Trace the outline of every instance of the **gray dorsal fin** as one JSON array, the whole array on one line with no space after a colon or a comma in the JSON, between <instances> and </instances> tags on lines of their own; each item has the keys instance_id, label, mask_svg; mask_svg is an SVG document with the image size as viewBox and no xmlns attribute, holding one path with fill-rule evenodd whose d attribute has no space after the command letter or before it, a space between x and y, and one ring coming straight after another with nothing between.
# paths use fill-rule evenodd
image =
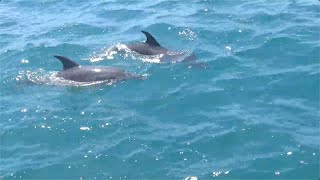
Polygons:
<instances>
[{"instance_id":1,"label":"gray dorsal fin","mask_svg":"<svg viewBox=\"0 0 320 180\"><path fill-rule=\"evenodd\" d=\"M53 56L56 58L60 60L63 65L63 70L66 70L71 68L80 66L79 64L73 61L68 58L61 56Z\"/></svg>"},{"instance_id":2,"label":"gray dorsal fin","mask_svg":"<svg viewBox=\"0 0 320 180\"><path fill-rule=\"evenodd\" d=\"M147 38L146 42L144 43L146 43L153 46L157 46L161 47L161 46L155 39L151 34L145 31L140 31L143 33L144 33Z\"/></svg>"}]
</instances>

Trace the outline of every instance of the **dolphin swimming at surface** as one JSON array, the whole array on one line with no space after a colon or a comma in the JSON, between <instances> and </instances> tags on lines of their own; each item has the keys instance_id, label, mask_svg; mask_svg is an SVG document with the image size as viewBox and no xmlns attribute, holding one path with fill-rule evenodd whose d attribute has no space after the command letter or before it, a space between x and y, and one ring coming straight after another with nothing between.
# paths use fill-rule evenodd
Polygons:
<instances>
[{"instance_id":1,"label":"dolphin swimming at surface","mask_svg":"<svg viewBox=\"0 0 320 180\"><path fill-rule=\"evenodd\" d=\"M145 31L140 31L146 36L147 40L145 42L133 44L128 44L127 46L130 50L142 55L162 55L160 59L160 62L188 62L196 60L196 55L195 57L194 53L190 54L183 52L172 51L168 49L161 46L153 36L149 33Z\"/></svg>"},{"instance_id":2,"label":"dolphin swimming at surface","mask_svg":"<svg viewBox=\"0 0 320 180\"><path fill-rule=\"evenodd\" d=\"M121 69L113 67L103 66L81 66L77 63L73 61L68 58L61 56L53 56L62 62L63 66L63 70L58 72L57 77L61 77L61 78L78 82L88 82L103 81L107 80L114 81L124 80L130 78L140 78L140 76L132 74Z\"/></svg>"}]
</instances>

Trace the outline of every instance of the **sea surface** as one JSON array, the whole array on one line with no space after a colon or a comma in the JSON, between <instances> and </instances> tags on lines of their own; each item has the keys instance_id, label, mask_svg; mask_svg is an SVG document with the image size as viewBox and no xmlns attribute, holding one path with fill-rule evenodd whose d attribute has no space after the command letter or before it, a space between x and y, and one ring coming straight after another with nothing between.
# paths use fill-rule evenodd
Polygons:
<instances>
[{"instance_id":1,"label":"sea surface","mask_svg":"<svg viewBox=\"0 0 320 180\"><path fill-rule=\"evenodd\" d=\"M181 179L189 180L216 179L302 179L315 180L320 177L319 149L320 143L320 103L320 2L316 0L89 0L0 0L0 176L3 180L12 179ZM62 80L54 75L63 68L61 63L52 56L61 55L72 58L81 65L115 66L145 77L120 82L98 83L76 83ZM150 32L162 46L177 51L195 53L198 62L207 66L192 66L187 63L159 63L159 57L143 57L128 50L125 45L146 40L141 30ZM113 52L115 47L123 50Z\"/></svg>"}]
</instances>

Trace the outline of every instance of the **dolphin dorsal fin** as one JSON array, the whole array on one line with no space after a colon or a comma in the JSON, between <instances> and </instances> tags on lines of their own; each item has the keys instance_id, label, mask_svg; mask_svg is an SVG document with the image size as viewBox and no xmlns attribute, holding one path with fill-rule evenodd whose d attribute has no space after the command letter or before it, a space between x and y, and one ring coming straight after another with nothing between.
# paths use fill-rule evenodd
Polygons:
<instances>
[{"instance_id":1,"label":"dolphin dorsal fin","mask_svg":"<svg viewBox=\"0 0 320 180\"><path fill-rule=\"evenodd\" d=\"M140 31L143 33L144 33L147 38L146 42L144 43L146 43L153 46L159 46L160 47L161 46L155 39L151 34L145 31Z\"/></svg>"},{"instance_id":2,"label":"dolphin dorsal fin","mask_svg":"<svg viewBox=\"0 0 320 180\"><path fill-rule=\"evenodd\" d=\"M63 70L66 70L71 68L80 66L79 64L73 61L68 58L61 56L53 56L56 58L60 60L63 65Z\"/></svg>"}]
</instances>

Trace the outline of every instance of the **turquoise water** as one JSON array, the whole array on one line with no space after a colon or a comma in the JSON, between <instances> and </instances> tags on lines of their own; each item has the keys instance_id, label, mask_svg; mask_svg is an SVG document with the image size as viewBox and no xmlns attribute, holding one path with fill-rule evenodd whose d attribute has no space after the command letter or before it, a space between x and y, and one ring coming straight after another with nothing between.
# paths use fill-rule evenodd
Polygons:
<instances>
[{"instance_id":1,"label":"turquoise water","mask_svg":"<svg viewBox=\"0 0 320 180\"><path fill-rule=\"evenodd\" d=\"M190 1L150 0L94 0L90 1L76 0L1 0L0 5L0 94L0 141L0 176L4 179L202 179L319 179L319 153L320 137L319 122L320 26L320 2L315 0L285 0L281 1L257 0L250 1L240 0L194 0ZM53 56L58 54L72 58L83 65L107 65L119 67L131 72L146 76L144 80L132 80L104 85L75 86L58 81L52 76L63 67ZM139 30L145 30L153 34L162 46L175 50L193 52L197 55L199 62L207 63L208 69L189 67L185 63L159 64L154 58L138 56L130 51L112 52L113 47L122 47L128 43L143 41L145 37Z\"/></svg>"}]
</instances>

